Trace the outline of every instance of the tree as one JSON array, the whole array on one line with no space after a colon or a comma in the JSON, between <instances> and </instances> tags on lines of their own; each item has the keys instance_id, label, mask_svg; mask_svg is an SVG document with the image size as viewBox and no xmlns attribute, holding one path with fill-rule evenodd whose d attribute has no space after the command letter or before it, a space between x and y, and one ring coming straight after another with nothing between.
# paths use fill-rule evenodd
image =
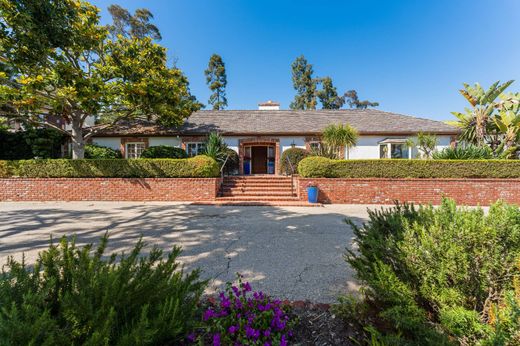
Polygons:
<instances>
[{"instance_id":1,"label":"tree","mask_svg":"<svg viewBox=\"0 0 520 346\"><path fill-rule=\"evenodd\" d=\"M375 107L379 106L379 102L372 102L367 100L361 101L359 100L358 95L356 90L348 90L344 95L344 97L351 108L362 109L366 109L369 107Z\"/></svg>"},{"instance_id":2,"label":"tree","mask_svg":"<svg viewBox=\"0 0 520 346\"><path fill-rule=\"evenodd\" d=\"M336 159L341 159L341 152L345 147L349 148L355 146L359 137L357 130L352 127L348 124L329 124L324 130L322 135L323 141L326 147L336 155Z\"/></svg>"},{"instance_id":3,"label":"tree","mask_svg":"<svg viewBox=\"0 0 520 346\"><path fill-rule=\"evenodd\" d=\"M209 99L208 103L212 105L214 110L221 110L228 106L225 89L227 85L227 78L226 74L225 65L220 55L214 53L210 58L207 69L205 70L206 82L209 88L212 92Z\"/></svg>"},{"instance_id":4,"label":"tree","mask_svg":"<svg viewBox=\"0 0 520 346\"><path fill-rule=\"evenodd\" d=\"M417 147L420 153L421 158L426 159L431 159L437 145L437 139L436 135L419 132L417 136L416 140L410 138L406 143L408 147Z\"/></svg>"},{"instance_id":5,"label":"tree","mask_svg":"<svg viewBox=\"0 0 520 346\"><path fill-rule=\"evenodd\" d=\"M301 110L316 109L316 91L318 80L313 77L313 69L312 65L308 63L305 57L302 55L292 63L292 78L293 86L297 93L293 101L290 105L290 109Z\"/></svg>"},{"instance_id":6,"label":"tree","mask_svg":"<svg viewBox=\"0 0 520 346\"><path fill-rule=\"evenodd\" d=\"M109 5L108 10L111 15L113 20L113 24L109 26L110 33L115 37L118 35L128 38L129 37L135 37L141 39L147 37L157 40L161 40L162 38L159 30L155 25L150 23L150 20L153 19L153 15L147 8L138 8L132 16L128 10L118 5Z\"/></svg>"},{"instance_id":7,"label":"tree","mask_svg":"<svg viewBox=\"0 0 520 346\"><path fill-rule=\"evenodd\" d=\"M489 146L493 152L494 157L506 157L510 156L518 149L520 142L520 93L512 93L504 94L504 91L514 82L511 80L501 84L499 80L493 84L486 90L478 83L473 86L464 83L464 88L459 91L469 103L471 107L465 109L464 113L460 112L451 112L458 119L448 123L461 129L460 140L478 146Z\"/></svg>"},{"instance_id":8,"label":"tree","mask_svg":"<svg viewBox=\"0 0 520 346\"><path fill-rule=\"evenodd\" d=\"M178 68L169 68L166 64L166 50L147 37L143 38L119 36L116 40L109 40L107 28L99 24L99 9L82 0L48 0L50 10L56 7L64 18L55 18L56 23L74 23L65 26L67 33L63 35L66 39L55 41L40 38L38 55L27 54L25 47L33 47L33 37L40 37L39 28L34 25L39 22L32 12L19 13L20 8L35 8L40 0L20 0L14 4L8 0L0 0L2 30L0 38L0 60L17 71L14 78L8 78L7 73L0 73L0 104L4 105L0 110L0 115L34 124L54 128L71 137L73 158L84 158L84 142L101 130L111 126L124 119L145 118L152 119L165 126L179 126L194 111L200 108L200 103L191 95L187 78ZM66 131L46 120L49 115L57 116L71 126L71 131ZM93 115L97 117L99 125L83 129L86 118Z\"/></svg>"},{"instance_id":9,"label":"tree","mask_svg":"<svg viewBox=\"0 0 520 346\"><path fill-rule=\"evenodd\" d=\"M216 160L220 164L224 163L229 153L228 151L228 147L221 135L216 132L211 132L208 136L206 140L205 145L204 155L208 156Z\"/></svg>"},{"instance_id":10,"label":"tree","mask_svg":"<svg viewBox=\"0 0 520 346\"><path fill-rule=\"evenodd\" d=\"M332 81L331 77L325 77L321 79L322 89L317 92L318 99L319 99L322 105L322 109L340 109L345 102L345 98L338 96L337 90Z\"/></svg>"}]
</instances>

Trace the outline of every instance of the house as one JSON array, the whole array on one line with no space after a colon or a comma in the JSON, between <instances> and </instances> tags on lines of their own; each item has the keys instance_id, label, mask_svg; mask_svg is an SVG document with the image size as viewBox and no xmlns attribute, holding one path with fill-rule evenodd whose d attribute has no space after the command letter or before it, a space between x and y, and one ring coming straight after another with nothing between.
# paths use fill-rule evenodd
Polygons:
<instances>
[{"instance_id":1,"label":"house","mask_svg":"<svg viewBox=\"0 0 520 346\"><path fill-rule=\"evenodd\" d=\"M372 109L312 110L301 111L295 110L280 110L278 103L268 102L260 104L258 110L225 110L219 111L205 110L196 112L190 116L180 128L168 128L145 121L126 122L98 133L93 139L93 143L122 151L125 158L137 158L145 148L150 146L165 145L180 147L186 150L189 156L193 156L204 151L204 139L211 131L217 131L222 135L227 145L240 155L240 174L274 174L279 172L281 153L291 147L308 148L319 145L321 131L329 124L347 123L356 128L359 134L359 139L355 147L345 149L342 155L347 159L412 158L418 155L417 149L407 148L406 140L415 136L420 132L436 135L438 140L438 150L451 145L455 140L458 130L442 122Z\"/></svg>"}]
</instances>

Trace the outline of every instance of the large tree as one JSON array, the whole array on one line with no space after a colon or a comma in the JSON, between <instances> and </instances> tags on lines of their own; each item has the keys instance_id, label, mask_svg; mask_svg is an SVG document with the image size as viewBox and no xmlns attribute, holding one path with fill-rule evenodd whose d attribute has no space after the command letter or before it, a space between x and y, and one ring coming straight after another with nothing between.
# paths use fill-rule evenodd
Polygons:
<instances>
[{"instance_id":1,"label":"large tree","mask_svg":"<svg viewBox=\"0 0 520 346\"><path fill-rule=\"evenodd\" d=\"M225 65L220 55L214 53L210 58L207 69L205 70L206 82L208 86L212 93L209 98L208 103L213 106L213 110L221 110L228 106L226 95L227 77L226 72Z\"/></svg>"},{"instance_id":2,"label":"large tree","mask_svg":"<svg viewBox=\"0 0 520 346\"><path fill-rule=\"evenodd\" d=\"M359 100L359 98L356 90L349 90L344 94L344 98L351 108L362 109L366 109L369 107L375 107L379 106L379 103L366 100L363 101Z\"/></svg>"},{"instance_id":3,"label":"large tree","mask_svg":"<svg viewBox=\"0 0 520 346\"><path fill-rule=\"evenodd\" d=\"M337 89L333 84L331 77L325 77L321 79L321 80L322 89L317 92L318 99L322 105L322 109L340 109L345 102L345 98L338 96Z\"/></svg>"},{"instance_id":4,"label":"large tree","mask_svg":"<svg viewBox=\"0 0 520 346\"><path fill-rule=\"evenodd\" d=\"M84 158L84 142L102 129L112 126L122 119L147 118L168 126L178 126L194 111L201 107L191 94L187 78L178 68L171 68L166 65L166 50L147 37L141 38L120 36L114 40L108 39L108 29L99 24L99 9L83 0L0 0L1 27L0 46L0 61L16 72L10 77L6 72L0 72L0 115L56 129L71 137L73 158ZM58 117L71 126L71 131L67 131L47 121L49 114ZM89 128L83 128L88 116L95 116L100 124ZM45 24L42 13L51 15L52 20ZM57 37L53 36L54 31L61 34ZM37 11L26 11L26 9L41 9Z\"/></svg>"},{"instance_id":5,"label":"large tree","mask_svg":"<svg viewBox=\"0 0 520 346\"><path fill-rule=\"evenodd\" d=\"M153 18L153 14L146 8L138 8L133 15L126 9L118 5L109 5L108 10L111 15L113 20L113 24L109 26L110 33L115 37L118 35L125 37L134 37L142 39L142 38L149 37L156 40L161 40L162 37L158 28L149 21Z\"/></svg>"},{"instance_id":6,"label":"large tree","mask_svg":"<svg viewBox=\"0 0 520 346\"><path fill-rule=\"evenodd\" d=\"M293 101L290 105L290 109L301 110L316 109L317 102L316 97L316 91L318 80L313 77L313 68L311 64L309 64L305 57L301 54L292 64L292 78L293 86L296 91L296 94Z\"/></svg>"}]
</instances>

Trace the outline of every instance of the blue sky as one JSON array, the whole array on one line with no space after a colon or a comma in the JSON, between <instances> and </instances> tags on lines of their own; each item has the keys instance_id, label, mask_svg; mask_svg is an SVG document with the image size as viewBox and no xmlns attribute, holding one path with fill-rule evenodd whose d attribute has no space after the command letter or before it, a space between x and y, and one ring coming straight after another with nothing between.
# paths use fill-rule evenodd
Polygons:
<instances>
[{"instance_id":1,"label":"blue sky","mask_svg":"<svg viewBox=\"0 0 520 346\"><path fill-rule=\"evenodd\" d=\"M517 79L510 90L520 91L520 0L400 0L396 1L370 0L347 1L231 0L90 0L101 9L102 21L107 24L111 19L106 9L111 3L117 3L133 12L136 8L145 7L151 10L163 37L161 44L167 47L170 60L183 70L189 78L192 91L201 102L206 103L209 95L203 72L212 53L219 53L223 58L227 68L229 109L256 109L258 102L270 99L281 102L282 108L287 109L294 95L291 80L290 62L303 53L314 68L316 77L330 76L340 92L352 89L357 90L361 98L381 102L378 109L442 120L451 119L450 111L462 111L466 101L457 93L463 82L473 83L478 82L486 86L497 80Z\"/></svg>"}]
</instances>

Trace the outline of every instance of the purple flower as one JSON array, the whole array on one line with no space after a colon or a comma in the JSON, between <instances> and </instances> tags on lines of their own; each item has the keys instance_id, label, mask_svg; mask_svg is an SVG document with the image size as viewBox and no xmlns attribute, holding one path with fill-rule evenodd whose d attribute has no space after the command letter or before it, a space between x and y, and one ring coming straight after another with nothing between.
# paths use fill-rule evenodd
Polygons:
<instances>
[{"instance_id":1,"label":"purple flower","mask_svg":"<svg viewBox=\"0 0 520 346\"><path fill-rule=\"evenodd\" d=\"M283 334L280 341L280 346L287 346L287 341L285 335L286 334Z\"/></svg>"},{"instance_id":2,"label":"purple flower","mask_svg":"<svg viewBox=\"0 0 520 346\"><path fill-rule=\"evenodd\" d=\"M222 308L229 308L231 305L231 303L229 299L228 298L224 298L221 300L221 304L220 304Z\"/></svg>"},{"instance_id":3,"label":"purple flower","mask_svg":"<svg viewBox=\"0 0 520 346\"><path fill-rule=\"evenodd\" d=\"M195 342L196 336L196 334L194 333L192 333L187 336L187 340L192 343Z\"/></svg>"},{"instance_id":4,"label":"purple flower","mask_svg":"<svg viewBox=\"0 0 520 346\"><path fill-rule=\"evenodd\" d=\"M271 333L270 330L271 329L268 329L264 331L264 335L265 337L269 337Z\"/></svg>"},{"instance_id":5,"label":"purple flower","mask_svg":"<svg viewBox=\"0 0 520 346\"><path fill-rule=\"evenodd\" d=\"M251 328L250 326L246 326L246 337L248 338L252 338L254 337L256 333L255 329Z\"/></svg>"},{"instance_id":6,"label":"purple flower","mask_svg":"<svg viewBox=\"0 0 520 346\"><path fill-rule=\"evenodd\" d=\"M243 305L241 301L239 299L235 299L235 307L238 309L242 309Z\"/></svg>"},{"instance_id":7,"label":"purple flower","mask_svg":"<svg viewBox=\"0 0 520 346\"><path fill-rule=\"evenodd\" d=\"M251 286L249 282L245 282L247 283L243 284L243 288L244 292L250 292L252 290Z\"/></svg>"},{"instance_id":8,"label":"purple flower","mask_svg":"<svg viewBox=\"0 0 520 346\"><path fill-rule=\"evenodd\" d=\"M213 335L213 346L220 346L221 344L221 337L219 333L217 333Z\"/></svg>"},{"instance_id":9,"label":"purple flower","mask_svg":"<svg viewBox=\"0 0 520 346\"><path fill-rule=\"evenodd\" d=\"M233 334L239 330L239 327L237 326L231 326L228 328L228 332L231 334Z\"/></svg>"},{"instance_id":10,"label":"purple flower","mask_svg":"<svg viewBox=\"0 0 520 346\"><path fill-rule=\"evenodd\" d=\"M234 286L232 286L232 289L236 296L238 297L240 296L240 292L238 287Z\"/></svg>"},{"instance_id":11,"label":"purple flower","mask_svg":"<svg viewBox=\"0 0 520 346\"><path fill-rule=\"evenodd\" d=\"M203 315L203 320L206 321L211 318L216 317L216 316L215 312L211 309L209 309L205 311Z\"/></svg>"},{"instance_id":12,"label":"purple flower","mask_svg":"<svg viewBox=\"0 0 520 346\"><path fill-rule=\"evenodd\" d=\"M264 346L270 346L272 345L268 342L266 342L265 341Z\"/></svg>"}]
</instances>

